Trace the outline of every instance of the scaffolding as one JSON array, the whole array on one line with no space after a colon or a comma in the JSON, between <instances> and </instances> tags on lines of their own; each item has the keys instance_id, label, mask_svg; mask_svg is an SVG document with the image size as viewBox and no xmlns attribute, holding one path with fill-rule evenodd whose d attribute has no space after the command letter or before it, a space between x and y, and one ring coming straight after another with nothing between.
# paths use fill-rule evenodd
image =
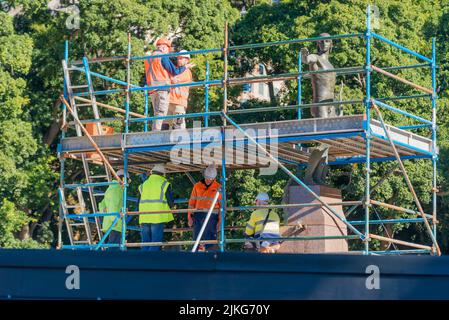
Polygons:
<instances>
[{"instance_id":1,"label":"scaffolding","mask_svg":"<svg viewBox=\"0 0 449 320\"><path fill-rule=\"evenodd\" d=\"M237 227L226 227L226 213L261 208L295 208L319 206L327 209L327 213L340 221L348 228L348 234L340 236L286 237L265 240L294 241L336 239L358 240L365 244L361 254L441 254L437 241L437 125L436 50L435 39L432 39L432 57L429 58L373 32L371 25L371 9L368 5L365 32L359 33L231 46L228 39L228 26L225 27L223 47L188 52L191 56L211 53L223 55L223 79L210 79L209 63L207 63L205 80L159 86L136 85L131 82L131 63L164 56L175 57L182 53L172 53L147 56L131 56L131 37L128 37L128 52L126 56L69 61L67 41L63 66L64 71L63 126L61 142L58 146L58 155L61 162L61 173L59 193L60 205L58 248L69 249L99 249L119 246L122 251L132 247L149 246L170 246L208 244L218 244L221 251L225 251L227 244L244 242L249 240L226 238L225 230L233 230ZM188 158L202 152L206 146L203 136L209 128L216 128L221 134L213 140L214 147L221 150L221 223L218 240L208 241L171 241L160 243L129 243L126 239L127 230L131 232L140 230L127 224L133 217L147 212L129 211L128 204L136 199L128 195L130 173L145 173L152 164L165 163L168 173L182 172L191 178L190 173L204 169L208 165L203 163L174 163L170 158L170 152L186 145L190 146ZM302 71L301 52L298 57L298 71L284 74L230 78L228 70L228 55L233 51L303 43L352 38L364 39L366 49L365 66L337 68L330 70ZM310 193L319 202L311 203L228 207L226 198L227 170L267 167L267 161L275 164L294 181ZM329 165L365 164L365 195L358 201L343 201L336 203L326 203L294 173L292 169L307 163L311 152L306 148L301 148L302 143L324 143L329 146ZM306 104L302 103L302 83L304 76L332 71L338 75L363 74L365 79L364 99ZM287 106L240 109L228 109L228 87L248 83L263 83L288 80L297 81L297 104ZM205 112L154 117L149 115L149 91L180 87L205 88ZM372 199L370 194L386 180L387 176L372 186L370 165L374 162L395 162L390 173L399 168L413 197L417 210L400 207ZM432 213L425 213L402 161L425 158L432 162ZM410 223L423 224L432 243L423 244L408 242L371 233L371 225ZM419 64L389 67L379 67L372 64L371 54L374 40L385 43L424 62ZM204 128L187 129L190 139L183 144L171 139L171 131L151 131L148 125L155 120L166 120L180 117L204 119ZM373 96L371 75L375 72L398 81L421 92L416 95L381 98ZM365 106L363 114L326 118L302 119L302 111L307 108L331 104L340 106L358 104ZM239 124L233 119L233 115L275 111L297 110L295 119L267 122ZM123 191L123 204L120 212L98 212L97 198L104 195L103 188L119 183ZM391 105L390 101L424 98L431 101L431 121ZM431 88L423 87L388 71L429 67L432 80ZM120 80L89 70L92 64L116 61L124 62L126 66L126 81ZM66 183L65 170L65 159L73 159L82 161L85 181L78 183ZM382 108L408 118L420 124L397 127L384 123ZM220 111L209 111L209 91L210 87L221 87L223 91L223 105ZM370 215L374 206L409 215L396 219L371 219ZM117 94L125 95L124 107L120 108L96 101L98 96ZM370 250L369 243L371 238L409 248L379 251ZM122 221L121 244L106 244L105 240L118 221ZM144 115L131 111L131 94L144 94ZM124 121L124 133L103 134L105 122ZM244 162L236 164L227 162L227 155L232 152L237 158L254 157L255 149L259 155L251 165ZM92 77L114 84L115 88L95 91ZM99 108L122 113L124 118L101 118ZM364 219L356 221L346 218L360 206L364 207ZM240 138L230 144L225 132L230 127L241 133ZM71 85L73 71L85 76L86 85ZM103 233L101 229L101 217L114 216L113 224ZM80 119L79 114L82 107L92 107L93 119ZM411 131L425 128L430 129L432 137L424 137ZM66 227L71 244L62 244L63 223ZM74 228L83 228L86 239L74 238ZM222 119L222 126L210 127L210 118ZM131 132L131 124L143 123L143 131ZM265 136L252 137L248 130L268 132ZM185 214L192 209L176 209L168 211L174 214ZM348 208L342 215L335 211L336 204ZM266 142L274 138L278 144L275 148L267 147ZM76 136L66 136L67 128L75 128ZM115 171L124 168L124 175L121 179ZM105 173L93 175L92 166ZM84 198L86 192L89 196L90 210ZM91 125L90 132L84 125ZM97 232L92 233L92 224ZM74 121L68 121L69 114Z\"/></svg>"}]
</instances>

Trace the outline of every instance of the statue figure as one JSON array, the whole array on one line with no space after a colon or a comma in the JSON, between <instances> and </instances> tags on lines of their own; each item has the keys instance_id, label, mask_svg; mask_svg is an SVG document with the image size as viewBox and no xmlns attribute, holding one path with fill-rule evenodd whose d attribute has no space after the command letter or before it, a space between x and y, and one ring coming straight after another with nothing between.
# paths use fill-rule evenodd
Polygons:
<instances>
[{"instance_id":1,"label":"statue figure","mask_svg":"<svg viewBox=\"0 0 449 320\"><path fill-rule=\"evenodd\" d=\"M320 185L324 184L326 178L329 171L329 168L327 164L328 158L328 152L329 148L327 145L321 144L313 150L309 158L308 166L307 167L305 173L304 181L308 184L316 184Z\"/></svg>"},{"instance_id":2,"label":"statue figure","mask_svg":"<svg viewBox=\"0 0 449 320\"><path fill-rule=\"evenodd\" d=\"M336 82L336 72L327 72L325 73L319 73L311 75L313 95L313 103L334 102L334 94ZM309 71L331 70L335 68L333 66L329 60L329 55L332 50L332 40L329 39L325 40L317 41L318 54L309 54L308 48L302 48L301 50L303 63L307 63L309 66ZM324 118L337 116L335 106L329 105L324 105L317 107L311 107L311 113L314 118ZM327 33L322 33L319 37L326 37L331 36Z\"/></svg>"},{"instance_id":3,"label":"statue figure","mask_svg":"<svg viewBox=\"0 0 449 320\"><path fill-rule=\"evenodd\" d=\"M327 162L328 156L328 146L324 145L320 145L319 147L314 149L309 159L309 163L305 175L304 181L309 184L323 184L328 172ZM329 55L332 50L333 42L329 39L317 41L318 54L309 54L308 48L301 48L302 63L307 63L310 71L329 70L335 69L329 60ZM336 72L321 73L311 74L312 87L313 93L313 103L333 102L336 82ZM337 114L335 106L326 104L319 106L311 107L311 113L314 118L322 118L335 117L342 114ZM331 36L327 33L322 33L319 37L326 37Z\"/></svg>"}]
</instances>

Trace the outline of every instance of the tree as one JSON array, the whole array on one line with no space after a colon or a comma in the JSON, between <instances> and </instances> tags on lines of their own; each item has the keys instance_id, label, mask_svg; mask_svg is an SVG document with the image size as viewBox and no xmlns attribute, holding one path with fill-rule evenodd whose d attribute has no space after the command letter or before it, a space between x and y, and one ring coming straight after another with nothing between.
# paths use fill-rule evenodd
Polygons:
<instances>
[{"instance_id":1,"label":"tree","mask_svg":"<svg viewBox=\"0 0 449 320\"><path fill-rule=\"evenodd\" d=\"M364 32L366 1L285 1L273 6L270 1L146 0L99 0L79 2L80 29L67 28L68 13L50 10L45 0L12 0L7 2L19 8L14 17L0 13L0 102L2 110L0 117L0 195L3 200L0 215L4 218L0 222L0 246L17 246L23 244L20 239L33 238L46 245L51 242L48 231L56 226L51 218L58 212L56 193L59 167L55 157L57 134L61 115L60 104L55 102L62 91L63 78L61 65L64 49L64 40L69 40L71 60L127 55L127 33L132 32L133 56L141 56L153 48L153 41L160 36L173 37L176 48L191 50L222 47L225 21L229 21L231 45L311 37L323 32L334 34ZM440 85L444 83L449 69L449 58L447 54L449 8L443 1L379 0L381 24L377 32L430 57L430 37L437 35L442 68L439 72ZM232 77L242 74L257 61L270 67L272 73L296 72L299 49L304 45L315 51L313 43L231 52L229 70ZM275 202L279 202L288 177L281 172L273 176L260 177L255 170L229 172L229 205L250 205L259 190L269 191ZM335 40L331 59L336 67L364 65L363 40ZM414 203L400 175L393 175L373 195L377 200L413 208ZM430 210L430 169L428 161L409 161L407 168L426 211ZM418 63L416 59L376 40L372 63L379 66L407 65ZM353 187L344 189L345 199L359 199L363 193L364 166L334 168L331 180L336 186L341 186L341 172L351 171ZM447 172L448 141L447 116L440 112L438 117L441 154L439 182L443 191L449 190ZM406 85L373 74L373 95L380 97L416 93ZM204 80L206 60L211 64L211 79L221 79L223 72L221 57L217 54L206 54L193 57L195 79ZM363 76L344 76L343 100L363 98ZM293 110L269 114L234 115L237 121L252 122L295 118ZM90 65L93 71L124 80L126 75L122 61ZM393 105L428 118L430 113L429 103L417 100L397 102ZM189 197L190 184L184 175L172 175L171 179L176 197ZM401 70L398 74L422 85L430 87L430 74L415 70ZM191 90L191 112L204 110L203 89ZM396 226L388 232L402 232L401 237L409 238L425 234L413 226ZM296 82L288 82L281 103L296 104ZM222 90L213 87L210 92L210 110L222 109ZM143 62L132 62L131 82L143 84ZM140 92L131 95L131 111L143 113L143 97ZM229 214L228 224L241 226L248 217L248 212ZM373 164L373 184L390 170L386 164ZM123 94L98 98L103 102L119 107L124 105ZM390 112L384 112L384 118L390 123L409 125L410 121ZM81 171L79 163L68 165L66 175L79 181ZM94 87L98 90L119 88L121 86L94 78ZM241 89L232 86L228 93L233 107L241 107L236 99ZM311 87L309 81L303 80L303 102L311 101ZM444 217L440 229L447 248L449 221ZM350 105L343 110L346 114L363 112L363 105ZM439 207L440 213L448 209L447 197L443 197ZM120 117L116 112L101 110L103 117ZM255 107L268 105L251 100L247 106ZM378 210L383 217L397 217L388 211ZM137 179L133 179L131 193L136 193ZM112 123L117 132L122 129L122 123ZM443 94L440 105L447 103L447 94ZM240 17L239 10L245 5L246 14ZM73 80L84 83L83 74ZM417 131L427 136L430 131L422 129ZM141 124L132 126L132 130L141 130ZM65 7L72 1L59 1Z\"/></svg>"},{"instance_id":2,"label":"tree","mask_svg":"<svg viewBox=\"0 0 449 320\"><path fill-rule=\"evenodd\" d=\"M440 213L445 213L439 216L440 226L439 225L440 235L440 241L446 253L449 247L449 219L447 213L449 209L449 173L449 135L448 124L449 120L444 108L448 103L449 94L448 89L449 63L449 47L448 43L449 37L449 4L444 1L440 12L442 13L438 20L433 19L432 24L437 26L437 59L440 67L438 71L438 83L440 91L440 99L438 103L438 122L439 128L438 135L440 151L439 170L440 197L439 198L438 209Z\"/></svg>"},{"instance_id":3,"label":"tree","mask_svg":"<svg viewBox=\"0 0 449 320\"><path fill-rule=\"evenodd\" d=\"M22 246L21 240L28 239L29 235L26 231L29 223L34 221L33 207L34 195L45 190L43 182L41 190L34 190L33 179L46 181L46 177L40 175L45 172L34 171L38 162L45 161L46 155L42 158L38 153L38 145L32 131L32 124L25 119L24 110L29 104L29 99L26 90L26 81L25 77L28 73L31 66L31 58L33 47L32 39L27 35L20 35L15 32L12 17L0 11L0 24L3 28L0 32L0 103L2 110L0 117L0 182L0 193L3 200L1 208L0 230L2 230L0 238L0 246ZM26 247L39 246L39 244L27 240Z\"/></svg>"},{"instance_id":4,"label":"tree","mask_svg":"<svg viewBox=\"0 0 449 320\"><path fill-rule=\"evenodd\" d=\"M263 5L253 7L234 28L233 40L236 44L268 42L297 38L308 38L317 36L324 32L334 34L364 33L366 1L288 1L275 6ZM441 12L441 1L420 2L383 0L375 2L380 10L380 29L375 31L416 51L431 57L431 36L435 35L437 21ZM300 46L309 46L311 51L316 50L307 43L302 45L279 46L247 50L237 55L239 61L252 61L256 58L272 66L275 73L296 72ZM331 59L335 67L363 66L365 58L363 40L335 40ZM402 175L393 175L373 194L373 198L404 207L414 207L413 199L405 184ZM406 167L425 210L430 211L431 170L430 161L408 161ZM372 52L373 64L381 67L388 66L409 65L419 63L414 57L402 53L386 44L376 41ZM414 90L403 84L373 73L373 97L386 97L415 94ZM364 80L362 75L345 77L338 80L344 82L343 100L362 99L364 94ZM364 166L358 165L352 168L352 187L347 189L343 196L347 199L358 199L364 194ZM423 105L423 100L407 100L403 102L393 102L394 105L429 119L431 114L430 102ZM430 72L425 73L417 69L400 71L398 74L416 83L430 87ZM373 185L390 170L386 163L372 165L372 179ZM411 124L409 120L387 111L383 111L386 122L398 125ZM288 104L295 104L296 82L286 83L289 89L285 98ZM406 226L405 234L401 237L413 238L415 234L425 234L418 226ZM311 87L309 82L304 79L303 102L311 101ZM345 106L344 114L363 113L363 105ZM397 217L398 215L387 210L376 208L372 218L379 214L383 217ZM440 137L446 135L447 129L440 125L447 124L446 115L438 116L440 127ZM342 170L348 171L349 167L334 169L332 179L336 182ZM395 225L389 233L399 232L405 226ZM419 130L419 134L430 135L429 130ZM364 217L361 209L356 215ZM440 182L444 179L445 173L440 175ZM386 232L381 226L377 231ZM380 244L372 241L372 247Z\"/></svg>"},{"instance_id":5,"label":"tree","mask_svg":"<svg viewBox=\"0 0 449 320\"><path fill-rule=\"evenodd\" d=\"M33 132L35 136L33 141L23 140L23 146L30 148L29 154L37 153L43 157L28 166L29 171L23 173L23 179L38 184L36 189L24 185L22 198L25 211L40 216L35 222L30 222L29 229L34 230L35 223L45 222L57 214L56 197L58 171L59 167L54 156L50 156L49 148L54 155L56 148L55 144L61 116L60 103L55 102L62 91L63 77L61 63L64 51L64 41L69 40L70 60L76 60L85 56L90 59L127 54L127 34L131 31L133 56L142 56L149 50L154 49L153 42L159 36L176 37L174 42L178 49L182 48L192 50L208 47L220 47L223 41L223 33L225 21L233 23L240 14L226 1L211 2L206 0L196 1L143 1L119 0L109 1L103 0L83 1L78 4L80 13L80 29L68 29L66 22L69 15L63 12L50 10L45 2L34 0L9 1L12 5L22 8L14 18L14 26L11 17L7 30L19 33L30 42L25 44L28 64L20 83L22 90L26 91L27 107L22 111L22 117L25 124L22 128ZM123 62L100 64L91 64L91 70L119 79L126 79L126 74ZM205 60L210 58L211 70L216 70L221 63L218 56L209 55L205 57L198 56L193 58L198 67L194 70L195 78L205 78ZM132 83L143 84L143 62L134 62L132 68ZM124 95L118 94L99 98L100 101L122 108L124 104ZM132 94L131 111L143 113L143 97L141 93ZM120 86L98 79L94 79L94 86L96 90L117 88ZM67 165L66 177L79 177L80 163ZM199 103L191 103L201 109L203 98L192 93L192 99ZM117 113L101 110L102 117L121 117ZM211 106L218 98L218 94L211 93ZM121 123L112 123L116 130L121 130ZM13 150L11 154L24 156L20 150ZM82 74L73 81L85 82ZM62 7L67 7L70 1L60 1ZM10 199L16 204L20 202L18 196ZM32 169L39 169L40 175ZM15 162L9 155L10 163ZM6 191L2 191L1 195L6 195Z\"/></svg>"}]
</instances>

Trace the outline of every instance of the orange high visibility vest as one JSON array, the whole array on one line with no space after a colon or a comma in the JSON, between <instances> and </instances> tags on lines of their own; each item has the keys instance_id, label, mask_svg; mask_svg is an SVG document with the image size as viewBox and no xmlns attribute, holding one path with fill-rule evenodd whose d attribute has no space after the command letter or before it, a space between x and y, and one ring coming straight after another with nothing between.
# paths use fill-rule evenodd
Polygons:
<instances>
[{"instance_id":1,"label":"orange high visibility vest","mask_svg":"<svg viewBox=\"0 0 449 320\"><path fill-rule=\"evenodd\" d=\"M202 181L197 182L194 186L189 201L189 209L204 209L206 212L211 206L216 193L221 191L221 185L214 180L208 188ZM222 195L220 193L216 203L214 209L220 208L221 199ZM191 213L188 214L191 216Z\"/></svg>"},{"instance_id":2,"label":"orange high visibility vest","mask_svg":"<svg viewBox=\"0 0 449 320\"><path fill-rule=\"evenodd\" d=\"M188 102L189 91L189 87L185 86L187 87L179 87L171 88L170 91L169 97L170 101L168 101L172 104L181 105L187 108ZM192 74L190 70L186 69L184 72L176 76L171 78L172 80L172 84L177 83L188 83L192 82Z\"/></svg>"},{"instance_id":3,"label":"orange high visibility vest","mask_svg":"<svg viewBox=\"0 0 449 320\"><path fill-rule=\"evenodd\" d=\"M148 59L144 61L145 72L146 76L146 82L148 86L159 86L166 85L170 84L170 76L167 70L162 66L161 62L161 58L155 58L153 59ZM162 51L156 50L151 54L155 55L162 54Z\"/></svg>"}]
</instances>

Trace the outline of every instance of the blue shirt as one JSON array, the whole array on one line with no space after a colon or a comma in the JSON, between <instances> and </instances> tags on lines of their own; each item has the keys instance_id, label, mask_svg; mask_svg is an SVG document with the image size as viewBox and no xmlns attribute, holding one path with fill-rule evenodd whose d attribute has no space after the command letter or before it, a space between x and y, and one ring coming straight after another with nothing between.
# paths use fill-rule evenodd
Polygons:
<instances>
[{"instance_id":1,"label":"blue shirt","mask_svg":"<svg viewBox=\"0 0 449 320\"><path fill-rule=\"evenodd\" d=\"M167 201L168 204L170 208L173 208L174 204L174 201L171 189L171 185L169 185L167 189L165 194Z\"/></svg>"},{"instance_id":2,"label":"blue shirt","mask_svg":"<svg viewBox=\"0 0 449 320\"><path fill-rule=\"evenodd\" d=\"M176 67L167 55L163 57L161 57L161 64L164 69L172 76L174 76L178 75L182 73L186 70L186 66ZM158 55L158 54L162 54L162 52L158 50L156 50L152 53ZM170 89L160 89L160 91L170 91Z\"/></svg>"},{"instance_id":3,"label":"blue shirt","mask_svg":"<svg viewBox=\"0 0 449 320\"><path fill-rule=\"evenodd\" d=\"M166 56L161 58L161 63L164 68L165 69L173 76L174 76L178 75L182 73L186 70L186 66L176 67L170 59L170 58Z\"/></svg>"}]
</instances>

